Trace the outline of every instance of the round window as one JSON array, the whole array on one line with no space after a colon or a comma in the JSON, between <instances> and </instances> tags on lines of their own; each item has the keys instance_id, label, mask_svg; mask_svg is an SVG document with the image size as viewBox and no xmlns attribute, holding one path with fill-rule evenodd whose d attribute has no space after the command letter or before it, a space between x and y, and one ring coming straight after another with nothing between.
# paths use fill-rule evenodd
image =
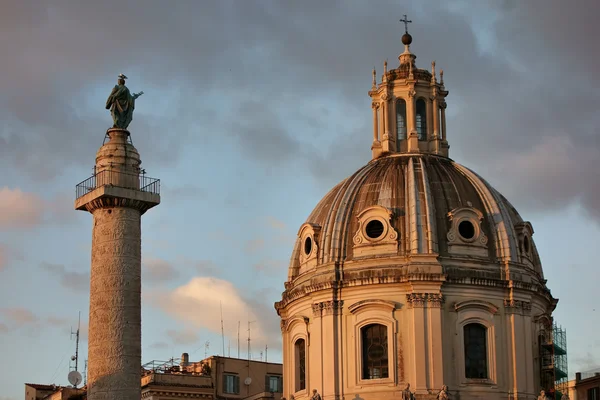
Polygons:
<instances>
[{"instance_id":1,"label":"round window","mask_svg":"<svg viewBox=\"0 0 600 400\"><path fill-rule=\"evenodd\" d=\"M530 250L530 242L528 236L524 236L523 243L524 252L528 254Z\"/></svg>"},{"instance_id":2,"label":"round window","mask_svg":"<svg viewBox=\"0 0 600 400\"><path fill-rule=\"evenodd\" d=\"M365 230L367 236L372 239L376 239L382 236L382 235L384 231L384 226L382 222L378 220L371 220L371 221L367 223Z\"/></svg>"},{"instance_id":3,"label":"round window","mask_svg":"<svg viewBox=\"0 0 600 400\"><path fill-rule=\"evenodd\" d=\"M475 228L472 222L467 220L464 220L459 223L458 230L459 233L462 237L463 238L468 240L473 238L475 235Z\"/></svg>"},{"instance_id":4,"label":"round window","mask_svg":"<svg viewBox=\"0 0 600 400\"><path fill-rule=\"evenodd\" d=\"M312 249L312 241L311 237L306 237L304 244L304 251L306 255L309 255L311 253Z\"/></svg>"}]
</instances>

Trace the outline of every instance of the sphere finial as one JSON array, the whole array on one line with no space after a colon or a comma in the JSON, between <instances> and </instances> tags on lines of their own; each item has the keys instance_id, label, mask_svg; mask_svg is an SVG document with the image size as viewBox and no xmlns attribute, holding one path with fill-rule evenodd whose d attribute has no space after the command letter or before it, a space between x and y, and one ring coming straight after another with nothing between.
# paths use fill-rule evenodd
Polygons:
<instances>
[{"instance_id":1,"label":"sphere finial","mask_svg":"<svg viewBox=\"0 0 600 400\"><path fill-rule=\"evenodd\" d=\"M407 26L408 28L408 23L412 23L412 21L408 19L406 14L405 14L403 19L400 19L400 22L403 22L405 26L405 33L402 37L402 43L407 46L411 44L412 42L412 36L408 33Z\"/></svg>"}]
</instances>

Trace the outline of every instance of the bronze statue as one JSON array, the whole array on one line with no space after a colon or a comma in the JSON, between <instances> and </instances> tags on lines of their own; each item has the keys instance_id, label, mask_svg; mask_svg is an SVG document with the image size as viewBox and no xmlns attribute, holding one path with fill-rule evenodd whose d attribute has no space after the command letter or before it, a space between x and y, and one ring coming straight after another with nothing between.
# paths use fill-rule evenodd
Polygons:
<instances>
[{"instance_id":1,"label":"bronze statue","mask_svg":"<svg viewBox=\"0 0 600 400\"><path fill-rule=\"evenodd\" d=\"M133 113L135 106L135 100L145 92L142 91L138 93L131 94L125 83L126 76L121 73L118 77L118 84L113 89L106 102L106 109L110 109L113 120L113 128L127 129L132 120Z\"/></svg>"}]
</instances>

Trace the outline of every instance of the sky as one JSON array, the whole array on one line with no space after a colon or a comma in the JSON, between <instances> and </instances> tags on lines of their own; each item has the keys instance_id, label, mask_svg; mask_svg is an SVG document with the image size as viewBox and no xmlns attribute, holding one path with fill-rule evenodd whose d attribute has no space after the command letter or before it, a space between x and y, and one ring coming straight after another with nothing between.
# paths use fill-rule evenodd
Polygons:
<instances>
[{"instance_id":1,"label":"sky","mask_svg":"<svg viewBox=\"0 0 600 400\"><path fill-rule=\"evenodd\" d=\"M394 67L401 52L402 14L408 14L417 66L426 69L434 59L448 89L447 130L451 158L481 174L513 203L524 219L532 223L549 288L560 301L553 316L568 332L569 375L600 366L600 304L596 295L600 274L595 250L600 236L600 132L597 25L600 2L547 0L511 1L305 1L119 1L1 0L0 27L0 353L5 361L0 373L1 400L22 398L24 382L67 384L70 357L76 350L71 334L81 313L80 371L86 357L92 216L73 209L75 185L91 175L96 153L113 121L103 106L120 72L133 92L142 91L129 129L148 175L161 179L161 204L142 217L143 322L142 343L143 361L164 360L189 352L191 361L215 354L238 355L238 325L242 357L246 357L249 331L252 358L281 362L280 328L272 303L280 299L297 230L326 191L369 161L372 133L369 91L373 66L380 74L385 59ZM226 340L221 339L221 308Z\"/></svg>"}]
</instances>

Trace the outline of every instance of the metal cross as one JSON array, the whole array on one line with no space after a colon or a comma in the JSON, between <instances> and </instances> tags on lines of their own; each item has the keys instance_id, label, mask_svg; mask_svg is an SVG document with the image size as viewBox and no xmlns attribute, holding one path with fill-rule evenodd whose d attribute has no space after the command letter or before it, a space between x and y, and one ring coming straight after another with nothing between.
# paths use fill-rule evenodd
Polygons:
<instances>
[{"instance_id":1,"label":"metal cross","mask_svg":"<svg viewBox=\"0 0 600 400\"><path fill-rule=\"evenodd\" d=\"M405 27L405 33L408 33L407 26L408 28L408 23L412 23L412 21L407 19L407 15L405 14L404 13L404 18L399 20L399 21L404 23Z\"/></svg>"}]
</instances>

